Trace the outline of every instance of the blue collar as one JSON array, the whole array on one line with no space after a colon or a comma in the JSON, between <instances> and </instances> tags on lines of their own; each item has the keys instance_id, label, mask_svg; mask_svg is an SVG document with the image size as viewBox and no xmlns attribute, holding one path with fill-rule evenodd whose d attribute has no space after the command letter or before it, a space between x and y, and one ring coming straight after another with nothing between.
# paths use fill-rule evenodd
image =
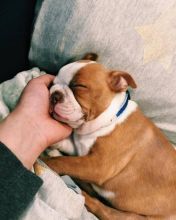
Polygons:
<instances>
[{"instance_id":1,"label":"blue collar","mask_svg":"<svg viewBox=\"0 0 176 220\"><path fill-rule=\"evenodd\" d=\"M128 90L126 92L126 96L124 101L121 106L119 111L116 113L116 117L118 117L123 113L126 108L128 104L128 102L131 98L130 99L130 94Z\"/></svg>"}]
</instances>

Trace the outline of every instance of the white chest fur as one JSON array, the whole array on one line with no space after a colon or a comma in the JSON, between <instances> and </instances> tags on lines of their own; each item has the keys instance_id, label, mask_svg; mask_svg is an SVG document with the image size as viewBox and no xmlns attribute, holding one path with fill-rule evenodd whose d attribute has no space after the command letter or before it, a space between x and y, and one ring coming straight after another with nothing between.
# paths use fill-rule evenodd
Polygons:
<instances>
[{"instance_id":1,"label":"white chest fur","mask_svg":"<svg viewBox=\"0 0 176 220\"><path fill-rule=\"evenodd\" d=\"M113 116L110 121L106 124L103 124L104 120L102 118L102 125L97 130L92 132L88 132L87 134L79 134L75 132L74 135L74 140L78 155L81 156L87 155L91 148L93 146L99 136L100 137L105 136L109 134L114 130L116 125L119 124L120 124L126 120L130 114L136 110L137 106L137 104L133 101L129 100L128 105L125 110L119 117Z\"/></svg>"},{"instance_id":2,"label":"white chest fur","mask_svg":"<svg viewBox=\"0 0 176 220\"><path fill-rule=\"evenodd\" d=\"M96 192L101 196L106 199L109 200L107 199L112 199L116 196L115 193L107 190L105 190L93 184L91 184L93 188L95 191Z\"/></svg>"}]
</instances>

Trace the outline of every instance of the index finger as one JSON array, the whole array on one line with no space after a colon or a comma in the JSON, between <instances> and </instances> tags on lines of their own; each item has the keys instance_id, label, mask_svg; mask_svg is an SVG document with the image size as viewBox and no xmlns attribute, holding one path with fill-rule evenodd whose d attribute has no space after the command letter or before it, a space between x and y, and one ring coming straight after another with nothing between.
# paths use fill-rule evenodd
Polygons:
<instances>
[{"instance_id":1,"label":"index finger","mask_svg":"<svg viewBox=\"0 0 176 220\"><path fill-rule=\"evenodd\" d=\"M53 81L55 77L54 75L49 74L45 74L43 75L38 77L34 79L37 83L45 84L48 88L50 85Z\"/></svg>"}]
</instances>

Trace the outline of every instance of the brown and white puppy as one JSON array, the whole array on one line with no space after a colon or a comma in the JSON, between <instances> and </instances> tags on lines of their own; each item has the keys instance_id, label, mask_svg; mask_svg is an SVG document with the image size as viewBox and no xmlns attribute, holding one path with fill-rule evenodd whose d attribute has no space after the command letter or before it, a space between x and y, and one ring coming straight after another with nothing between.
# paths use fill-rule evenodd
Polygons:
<instances>
[{"instance_id":1,"label":"brown and white puppy","mask_svg":"<svg viewBox=\"0 0 176 220\"><path fill-rule=\"evenodd\" d=\"M86 60L82 60L74 63L69 64L62 68L51 89L51 98L53 106L52 110L55 118L68 124L75 128L74 133L74 140L79 156L67 156L52 158L45 161L49 167L61 174L67 174L71 176L90 183L95 191L110 203L111 207L105 205L96 199L84 193L86 200L86 204L90 211L94 213L98 218L107 220L118 219L145 219L150 220L159 219L176 220L176 153L172 146L159 129L147 118L143 114L138 107L136 103L130 100L126 92L128 87L136 88L136 84L133 78L127 73L119 71L111 71L96 62Z\"/></svg>"}]
</instances>

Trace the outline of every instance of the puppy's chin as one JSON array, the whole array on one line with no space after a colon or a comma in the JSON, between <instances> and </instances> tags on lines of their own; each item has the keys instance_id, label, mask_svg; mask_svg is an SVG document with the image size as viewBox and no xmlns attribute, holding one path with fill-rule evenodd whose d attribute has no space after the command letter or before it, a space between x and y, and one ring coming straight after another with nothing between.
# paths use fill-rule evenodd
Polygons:
<instances>
[{"instance_id":1,"label":"puppy's chin","mask_svg":"<svg viewBox=\"0 0 176 220\"><path fill-rule=\"evenodd\" d=\"M53 118L60 122L64 123L68 125L74 129L78 128L86 121L82 118L78 119L80 120L74 121L69 120L69 118L65 118L61 116L54 112L52 114Z\"/></svg>"}]
</instances>

